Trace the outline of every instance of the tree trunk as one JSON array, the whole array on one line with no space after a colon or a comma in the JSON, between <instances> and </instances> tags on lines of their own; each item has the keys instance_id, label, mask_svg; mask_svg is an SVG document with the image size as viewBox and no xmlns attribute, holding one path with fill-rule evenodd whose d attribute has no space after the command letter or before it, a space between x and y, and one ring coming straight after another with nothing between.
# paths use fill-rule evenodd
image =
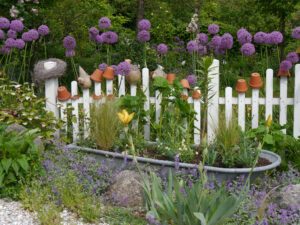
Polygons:
<instances>
[{"instance_id":1,"label":"tree trunk","mask_svg":"<svg viewBox=\"0 0 300 225\"><path fill-rule=\"evenodd\" d=\"M144 15L144 0L138 0L137 14L136 17L136 31L138 34L138 25L139 21L143 19Z\"/></svg>"}]
</instances>

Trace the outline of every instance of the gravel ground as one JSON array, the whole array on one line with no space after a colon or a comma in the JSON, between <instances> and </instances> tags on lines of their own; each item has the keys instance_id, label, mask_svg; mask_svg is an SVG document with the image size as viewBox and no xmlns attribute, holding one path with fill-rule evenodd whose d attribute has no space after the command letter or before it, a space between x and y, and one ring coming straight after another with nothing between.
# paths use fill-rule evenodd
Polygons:
<instances>
[{"instance_id":1,"label":"gravel ground","mask_svg":"<svg viewBox=\"0 0 300 225\"><path fill-rule=\"evenodd\" d=\"M8 200L0 199L0 225L36 225L40 224L35 213L30 212L22 208L22 204L19 202ZM83 222L79 219L75 217L75 215L70 212L69 213L66 209L61 213L61 217L63 220L62 224L65 225L87 225L89 224ZM109 224L101 223L97 223L100 225L107 225Z\"/></svg>"}]
</instances>

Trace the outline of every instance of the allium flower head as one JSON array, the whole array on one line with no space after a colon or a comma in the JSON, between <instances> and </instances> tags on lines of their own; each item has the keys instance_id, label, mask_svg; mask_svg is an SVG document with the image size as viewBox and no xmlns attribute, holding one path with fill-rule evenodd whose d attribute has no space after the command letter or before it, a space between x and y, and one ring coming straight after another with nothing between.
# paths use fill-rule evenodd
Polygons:
<instances>
[{"instance_id":1,"label":"allium flower head","mask_svg":"<svg viewBox=\"0 0 300 225\"><path fill-rule=\"evenodd\" d=\"M190 54L194 51L197 51L198 49L198 45L196 41L192 40L188 42L187 45L187 50L188 50Z\"/></svg>"},{"instance_id":2,"label":"allium flower head","mask_svg":"<svg viewBox=\"0 0 300 225\"><path fill-rule=\"evenodd\" d=\"M112 44L116 43L118 40L118 35L114 32L111 31L107 31L101 34L103 41L103 42L107 43Z\"/></svg>"},{"instance_id":3,"label":"allium flower head","mask_svg":"<svg viewBox=\"0 0 300 225\"><path fill-rule=\"evenodd\" d=\"M113 68L114 72L115 77L117 74L118 76L118 67L116 65L112 65L109 67Z\"/></svg>"},{"instance_id":4,"label":"allium flower head","mask_svg":"<svg viewBox=\"0 0 300 225\"><path fill-rule=\"evenodd\" d=\"M246 56L250 56L254 54L255 52L255 48L253 44L249 43L245 43L241 48L242 55Z\"/></svg>"},{"instance_id":5,"label":"allium flower head","mask_svg":"<svg viewBox=\"0 0 300 225\"><path fill-rule=\"evenodd\" d=\"M215 34L219 32L219 28L218 25L214 24L210 24L208 28L208 33L213 34Z\"/></svg>"},{"instance_id":6,"label":"allium flower head","mask_svg":"<svg viewBox=\"0 0 300 225\"><path fill-rule=\"evenodd\" d=\"M15 42L15 46L16 48L21 50L24 49L25 46L25 42L21 39L17 39Z\"/></svg>"},{"instance_id":7,"label":"allium flower head","mask_svg":"<svg viewBox=\"0 0 300 225\"><path fill-rule=\"evenodd\" d=\"M292 67L292 63L291 62L287 60L283 60L280 64L280 69L283 71L287 71L291 69Z\"/></svg>"},{"instance_id":8,"label":"allium flower head","mask_svg":"<svg viewBox=\"0 0 300 225\"><path fill-rule=\"evenodd\" d=\"M147 31L151 28L151 24L149 20L145 19L141 19L143 20L139 21L138 26L138 28L141 32L141 30L145 30Z\"/></svg>"},{"instance_id":9,"label":"allium flower head","mask_svg":"<svg viewBox=\"0 0 300 225\"><path fill-rule=\"evenodd\" d=\"M206 55L207 54L207 50L206 46L200 45L199 44L198 50L198 54L201 55Z\"/></svg>"},{"instance_id":10,"label":"allium flower head","mask_svg":"<svg viewBox=\"0 0 300 225\"><path fill-rule=\"evenodd\" d=\"M246 32L244 31L248 32L247 29L243 28L242 28L238 30L237 33L237 38L242 32Z\"/></svg>"},{"instance_id":11,"label":"allium flower head","mask_svg":"<svg viewBox=\"0 0 300 225\"><path fill-rule=\"evenodd\" d=\"M10 25L10 29L15 30L13 31L21 32L24 28L23 22L19 20L15 20L11 21Z\"/></svg>"},{"instance_id":12,"label":"allium flower head","mask_svg":"<svg viewBox=\"0 0 300 225\"><path fill-rule=\"evenodd\" d=\"M146 42L150 40L150 33L148 31L144 30L143 30L139 32L138 33L137 37L138 35L138 40L141 42Z\"/></svg>"},{"instance_id":13,"label":"allium flower head","mask_svg":"<svg viewBox=\"0 0 300 225\"><path fill-rule=\"evenodd\" d=\"M221 37L217 35L216 35L211 39L211 43L212 47L217 48L220 46L221 42Z\"/></svg>"},{"instance_id":14,"label":"allium flower head","mask_svg":"<svg viewBox=\"0 0 300 225\"><path fill-rule=\"evenodd\" d=\"M95 27L91 27L89 30L89 36L90 40L95 41L96 41L96 36L99 35L99 30Z\"/></svg>"},{"instance_id":15,"label":"allium flower head","mask_svg":"<svg viewBox=\"0 0 300 225\"><path fill-rule=\"evenodd\" d=\"M128 76L131 70L131 69L130 65L126 62L122 62L118 65L117 69L119 74L123 76Z\"/></svg>"},{"instance_id":16,"label":"allium flower head","mask_svg":"<svg viewBox=\"0 0 300 225\"><path fill-rule=\"evenodd\" d=\"M299 60L298 54L295 52L291 52L287 54L286 59L287 60L291 62L292 63L297 63Z\"/></svg>"},{"instance_id":17,"label":"allium flower head","mask_svg":"<svg viewBox=\"0 0 300 225\"><path fill-rule=\"evenodd\" d=\"M5 47L10 48L14 48L15 46L15 40L12 38L7 38L5 42Z\"/></svg>"},{"instance_id":18,"label":"allium flower head","mask_svg":"<svg viewBox=\"0 0 300 225\"><path fill-rule=\"evenodd\" d=\"M261 32L257 32L254 36L254 42L259 44L263 44L266 43L267 34L265 32L259 31Z\"/></svg>"},{"instance_id":19,"label":"allium flower head","mask_svg":"<svg viewBox=\"0 0 300 225\"><path fill-rule=\"evenodd\" d=\"M107 17L102 17L99 21L99 28L102 29L107 29L111 27L111 20Z\"/></svg>"},{"instance_id":20,"label":"allium flower head","mask_svg":"<svg viewBox=\"0 0 300 225\"><path fill-rule=\"evenodd\" d=\"M29 35L30 35L32 40L37 40L39 38L39 34L37 30L33 29L32 29L28 31Z\"/></svg>"},{"instance_id":21,"label":"allium flower head","mask_svg":"<svg viewBox=\"0 0 300 225\"><path fill-rule=\"evenodd\" d=\"M0 29L8 29L10 26L10 22L7 18L3 17L0 17Z\"/></svg>"},{"instance_id":22,"label":"allium flower head","mask_svg":"<svg viewBox=\"0 0 300 225\"><path fill-rule=\"evenodd\" d=\"M197 34L197 39L199 42L199 43L203 45L207 43L208 41L208 36L204 33L201 33Z\"/></svg>"},{"instance_id":23,"label":"allium flower head","mask_svg":"<svg viewBox=\"0 0 300 225\"><path fill-rule=\"evenodd\" d=\"M103 43L103 39L101 35L98 34L96 37L95 42L98 44L102 44Z\"/></svg>"},{"instance_id":24,"label":"allium flower head","mask_svg":"<svg viewBox=\"0 0 300 225\"><path fill-rule=\"evenodd\" d=\"M0 29L0 40L4 39L4 34L3 30Z\"/></svg>"},{"instance_id":25,"label":"allium flower head","mask_svg":"<svg viewBox=\"0 0 300 225\"><path fill-rule=\"evenodd\" d=\"M292 33L292 37L296 39L300 39L300 27L297 27L293 29ZM1 26L1 21L0 24Z\"/></svg>"},{"instance_id":26,"label":"allium flower head","mask_svg":"<svg viewBox=\"0 0 300 225\"><path fill-rule=\"evenodd\" d=\"M168 46L165 44L162 43L158 45L157 48L157 52L160 54L166 54L168 50Z\"/></svg>"},{"instance_id":27,"label":"allium flower head","mask_svg":"<svg viewBox=\"0 0 300 225\"><path fill-rule=\"evenodd\" d=\"M104 72L108 66L106 63L101 63L101 65L100 63L98 67L99 69L100 70L103 72Z\"/></svg>"},{"instance_id":28,"label":"allium flower head","mask_svg":"<svg viewBox=\"0 0 300 225\"><path fill-rule=\"evenodd\" d=\"M226 32L223 36L222 34L220 47L224 49L231 49L233 44L233 38L231 34L227 33Z\"/></svg>"},{"instance_id":29,"label":"allium flower head","mask_svg":"<svg viewBox=\"0 0 300 225\"><path fill-rule=\"evenodd\" d=\"M7 37L10 38L11 38L15 39L17 36L17 32L11 29L7 31Z\"/></svg>"},{"instance_id":30,"label":"allium flower head","mask_svg":"<svg viewBox=\"0 0 300 225\"><path fill-rule=\"evenodd\" d=\"M75 56L75 52L74 49L66 49L65 53L66 57L71 57Z\"/></svg>"},{"instance_id":31,"label":"allium flower head","mask_svg":"<svg viewBox=\"0 0 300 225\"><path fill-rule=\"evenodd\" d=\"M190 85L190 86L194 86L197 80L196 76L193 74L192 74L188 76L187 79Z\"/></svg>"},{"instance_id":32,"label":"allium flower head","mask_svg":"<svg viewBox=\"0 0 300 225\"><path fill-rule=\"evenodd\" d=\"M32 40L31 36L30 36L29 32L24 32L22 35L22 40L26 42L31 42Z\"/></svg>"},{"instance_id":33,"label":"allium flower head","mask_svg":"<svg viewBox=\"0 0 300 225\"><path fill-rule=\"evenodd\" d=\"M63 40L63 47L67 49L74 49L76 46L76 41L74 37L70 36L66 36Z\"/></svg>"},{"instance_id":34,"label":"allium flower head","mask_svg":"<svg viewBox=\"0 0 300 225\"><path fill-rule=\"evenodd\" d=\"M283 34L282 36L281 32L277 31L274 31L270 33L269 38L269 44L278 44L282 42L283 40Z\"/></svg>"},{"instance_id":35,"label":"allium flower head","mask_svg":"<svg viewBox=\"0 0 300 225\"><path fill-rule=\"evenodd\" d=\"M48 35L50 31L48 26L46 25L42 25L38 27L38 31L39 35L43 36Z\"/></svg>"},{"instance_id":36,"label":"allium flower head","mask_svg":"<svg viewBox=\"0 0 300 225\"><path fill-rule=\"evenodd\" d=\"M238 41L242 44L249 43L251 43L252 39L252 35L246 30L244 32L244 30L240 32L239 33L237 37L238 37Z\"/></svg>"}]
</instances>

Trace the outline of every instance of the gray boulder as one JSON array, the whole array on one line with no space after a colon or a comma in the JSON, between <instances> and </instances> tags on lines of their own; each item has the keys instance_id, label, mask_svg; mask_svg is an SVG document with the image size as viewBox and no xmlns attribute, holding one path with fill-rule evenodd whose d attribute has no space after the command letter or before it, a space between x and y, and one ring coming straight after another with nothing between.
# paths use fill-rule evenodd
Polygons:
<instances>
[{"instance_id":1,"label":"gray boulder","mask_svg":"<svg viewBox=\"0 0 300 225\"><path fill-rule=\"evenodd\" d=\"M143 191L141 187L138 182L141 182L141 178L138 172L129 170L125 170L121 172L114 178L113 183L109 189L110 197L116 201L121 205L129 207L136 207L143 206Z\"/></svg>"},{"instance_id":2,"label":"gray boulder","mask_svg":"<svg viewBox=\"0 0 300 225\"><path fill-rule=\"evenodd\" d=\"M300 207L300 184L295 184L297 185L290 185L286 186L279 192L274 195L274 201L279 207L283 209L287 209L290 207Z\"/></svg>"},{"instance_id":3,"label":"gray boulder","mask_svg":"<svg viewBox=\"0 0 300 225\"><path fill-rule=\"evenodd\" d=\"M9 125L6 129L6 132L13 131L14 131L18 134L27 129L24 126L16 124L11 124L13 125ZM38 148L42 151L44 151L44 145L42 141L38 136L34 141L34 144L38 146Z\"/></svg>"}]
</instances>

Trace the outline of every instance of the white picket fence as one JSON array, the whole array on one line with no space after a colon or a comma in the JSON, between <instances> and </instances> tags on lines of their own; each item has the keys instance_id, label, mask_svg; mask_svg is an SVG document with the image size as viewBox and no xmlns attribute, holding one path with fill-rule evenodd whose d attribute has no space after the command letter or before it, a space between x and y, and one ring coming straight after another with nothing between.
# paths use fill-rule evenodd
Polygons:
<instances>
[{"instance_id":1,"label":"white picket fence","mask_svg":"<svg viewBox=\"0 0 300 225\"><path fill-rule=\"evenodd\" d=\"M246 98L244 93L238 93L238 97L232 97L232 87L226 87L225 92L225 97L219 97L219 61L214 59L209 75L211 81L209 91L210 102L208 106L207 114L207 133L208 141L212 141L215 136L215 129L219 122L219 105L225 104L225 114L226 122L230 121L232 114L232 109L233 105L238 105L238 123L245 131L245 109L246 105L251 105L252 117L252 128L257 128L259 121L259 105L265 105L265 120L268 116L273 114L273 106L278 104L280 109L279 116L279 121L281 125L286 124L287 120L287 105L294 105L293 132L294 137L300 136L300 64L295 65L295 75L294 98L287 98L288 86L288 79L285 75L280 77L280 98L273 98L273 70L269 68L266 72L266 97L259 97L259 89L252 89L252 98ZM58 79L52 79L45 82L45 95L47 99L46 109L54 112L56 117L66 121L67 117L65 110L68 104L74 108L72 113L76 118L76 122L73 121L71 129L73 133L73 140L76 141L79 131L79 104L83 104L84 109L87 117L90 117L90 104L105 101L105 97L99 100L94 100L89 89L83 89L83 96L77 99L60 102L57 99L57 95ZM156 122L158 122L161 109L160 105L161 101L161 96L158 90L155 93L155 97L151 97L149 90L150 81L148 68L142 68L142 89L145 94L147 99L144 105L144 110L150 110L150 104L155 104L156 116ZM187 103L193 104L196 113L196 119L194 123L195 128L194 133L194 140L195 144L200 143L201 111L201 99L194 99L190 96ZM101 82L106 82L106 95L115 94L115 96L119 96L125 95L125 78L119 74L115 90L119 93L114 93L114 83L117 80L105 80ZM150 117L146 118L147 123L144 127L144 138L150 141ZM71 97L78 95L78 86L76 81L72 81L71 86ZM101 87L101 83L94 82L95 95L98 96L102 94ZM137 85L130 85L130 95L136 96ZM84 123L84 135L86 138L89 134L87 120ZM183 89L184 94L188 95L188 89Z\"/></svg>"}]
</instances>

